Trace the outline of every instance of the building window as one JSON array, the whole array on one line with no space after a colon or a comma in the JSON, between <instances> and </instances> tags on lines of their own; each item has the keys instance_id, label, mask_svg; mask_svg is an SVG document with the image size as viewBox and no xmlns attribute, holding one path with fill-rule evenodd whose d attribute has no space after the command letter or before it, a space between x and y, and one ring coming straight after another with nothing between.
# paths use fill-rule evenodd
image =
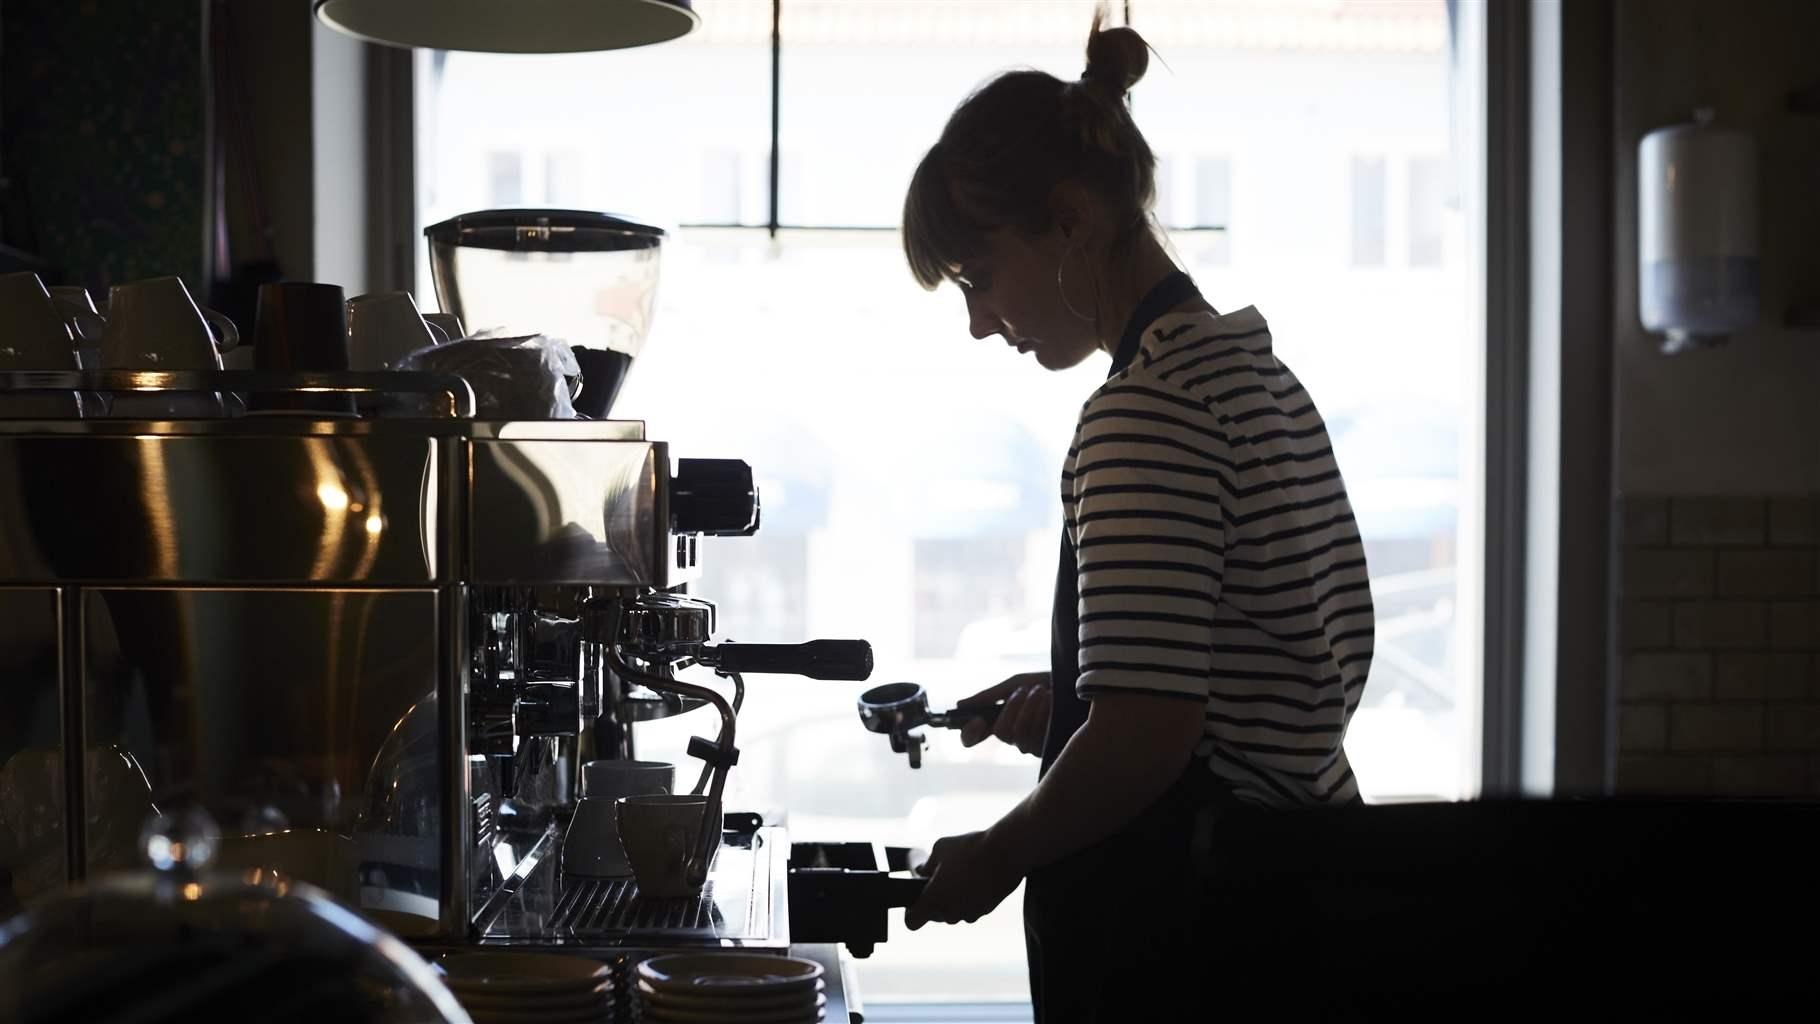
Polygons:
<instances>
[{"instance_id":1,"label":"building window","mask_svg":"<svg viewBox=\"0 0 1820 1024\"><path fill-rule=\"evenodd\" d=\"M1387 166L1384 157L1355 157L1350 164L1351 213L1351 264L1356 267L1382 267L1386 261L1387 239Z\"/></svg>"},{"instance_id":2,"label":"building window","mask_svg":"<svg viewBox=\"0 0 1820 1024\"><path fill-rule=\"evenodd\" d=\"M585 206L587 190L586 165L584 155L577 151L570 150L546 153L544 165L544 202L552 205Z\"/></svg>"},{"instance_id":3,"label":"building window","mask_svg":"<svg viewBox=\"0 0 1820 1024\"><path fill-rule=\"evenodd\" d=\"M1448 195L1448 166L1446 161L1436 158L1420 158L1410 161L1408 192L1408 262L1411 267L1435 268L1442 266L1445 228L1444 219Z\"/></svg>"},{"instance_id":4,"label":"building window","mask_svg":"<svg viewBox=\"0 0 1820 1024\"><path fill-rule=\"evenodd\" d=\"M523 168L525 154L521 152L495 150L487 153L486 160L487 175L486 194L488 204L493 207L515 206L523 203Z\"/></svg>"}]
</instances>

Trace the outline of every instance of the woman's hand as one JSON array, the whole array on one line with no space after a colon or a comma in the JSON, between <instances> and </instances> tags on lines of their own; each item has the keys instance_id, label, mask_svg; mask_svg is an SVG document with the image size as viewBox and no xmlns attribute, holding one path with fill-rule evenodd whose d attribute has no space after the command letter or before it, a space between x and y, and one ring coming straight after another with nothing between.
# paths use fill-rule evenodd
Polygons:
<instances>
[{"instance_id":1,"label":"woman's hand","mask_svg":"<svg viewBox=\"0 0 1820 1024\"><path fill-rule=\"evenodd\" d=\"M971 923L996 908L1019 884L1023 875L995 847L986 830L946 837L937 841L929 857L916 871L931 877L918 901L906 910L905 922L912 931L931 921L946 923Z\"/></svg>"},{"instance_id":2,"label":"woman's hand","mask_svg":"<svg viewBox=\"0 0 1820 1024\"><path fill-rule=\"evenodd\" d=\"M1040 755L1046 735L1050 712L1050 674L1045 671L1018 674L960 701L959 708L991 704L1004 699L1005 706L991 726L979 718L968 721L961 730L962 745L972 747L993 735L1027 754Z\"/></svg>"}]
</instances>

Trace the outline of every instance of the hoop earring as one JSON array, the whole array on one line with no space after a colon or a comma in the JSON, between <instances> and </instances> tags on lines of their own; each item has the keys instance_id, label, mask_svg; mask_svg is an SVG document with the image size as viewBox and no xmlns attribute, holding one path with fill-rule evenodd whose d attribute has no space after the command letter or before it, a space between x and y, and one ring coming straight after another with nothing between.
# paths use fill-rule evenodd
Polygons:
<instances>
[{"instance_id":1,"label":"hoop earring","mask_svg":"<svg viewBox=\"0 0 1820 1024\"><path fill-rule=\"evenodd\" d=\"M1063 271L1068 257L1073 251L1074 244L1072 240L1058 263L1056 278L1058 295L1066 309L1080 320L1095 324L1097 330L1097 316L1090 316L1082 314L1074 308L1067 295L1063 280Z\"/></svg>"}]
</instances>

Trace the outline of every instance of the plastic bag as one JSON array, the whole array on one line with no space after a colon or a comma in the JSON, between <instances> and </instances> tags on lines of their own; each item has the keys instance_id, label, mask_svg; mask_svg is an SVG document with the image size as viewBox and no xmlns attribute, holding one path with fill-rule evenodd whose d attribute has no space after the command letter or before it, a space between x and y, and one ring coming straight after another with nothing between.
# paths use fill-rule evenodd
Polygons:
<instances>
[{"instance_id":1,"label":"plastic bag","mask_svg":"<svg viewBox=\"0 0 1820 1024\"><path fill-rule=\"evenodd\" d=\"M479 335L419 349L402 360L397 368L460 376L468 382L476 398L476 418L491 420L520 419L569 419L578 418L572 400L581 385L581 370L570 348L560 340L543 335L492 336L485 332Z\"/></svg>"}]
</instances>

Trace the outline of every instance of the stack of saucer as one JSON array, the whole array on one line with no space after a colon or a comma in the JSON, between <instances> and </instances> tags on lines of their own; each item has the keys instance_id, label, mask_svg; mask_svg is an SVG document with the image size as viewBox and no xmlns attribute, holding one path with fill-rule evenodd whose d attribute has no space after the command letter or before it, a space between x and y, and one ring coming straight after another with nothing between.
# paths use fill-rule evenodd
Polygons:
<instances>
[{"instance_id":1,"label":"stack of saucer","mask_svg":"<svg viewBox=\"0 0 1820 1024\"><path fill-rule=\"evenodd\" d=\"M492 1024L532 1020L545 1024L606 1024L613 1014L608 966L587 958L554 954L493 952L450 953L437 961L446 973L445 982L476 1024Z\"/></svg>"},{"instance_id":2,"label":"stack of saucer","mask_svg":"<svg viewBox=\"0 0 1820 1024\"><path fill-rule=\"evenodd\" d=\"M707 1024L737 1020L743 1024L813 1024L822 1020L826 1004L821 965L810 960L787 957L729 953L692 953L657 956L640 962L635 973L638 1019L645 1024Z\"/></svg>"}]
</instances>

